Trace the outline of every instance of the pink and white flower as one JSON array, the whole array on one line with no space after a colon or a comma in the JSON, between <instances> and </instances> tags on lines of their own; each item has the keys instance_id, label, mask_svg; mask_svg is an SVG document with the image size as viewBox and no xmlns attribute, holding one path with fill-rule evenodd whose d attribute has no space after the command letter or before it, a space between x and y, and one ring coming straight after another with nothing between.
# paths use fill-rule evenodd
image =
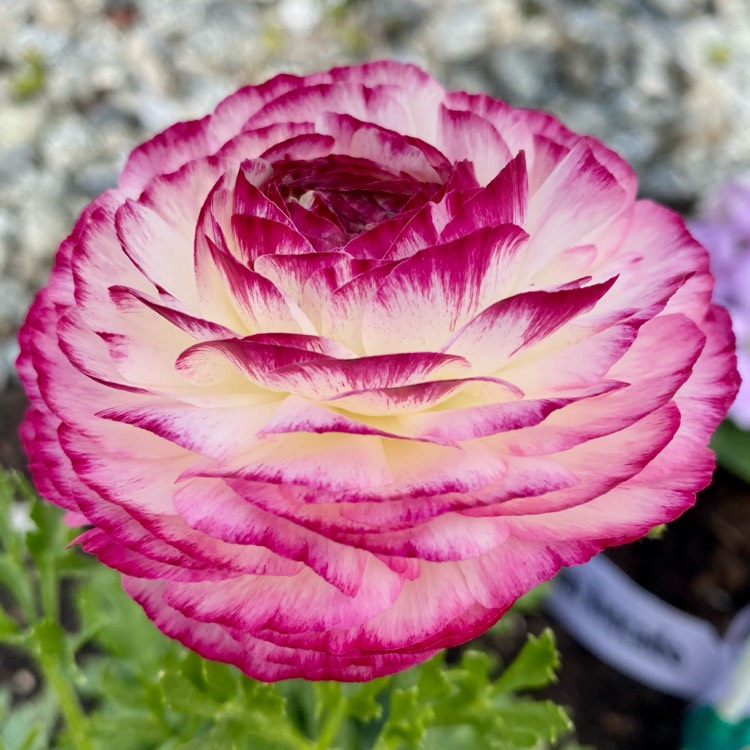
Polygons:
<instances>
[{"instance_id":1,"label":"pink and white flower","mask_svg":"<svg viewBox=\"0 0 750 750\"><path fill-rule=\"evenodd\" d=\"M32 403L22 431L36 483L45 497L68 510L69 523L91 526L77 539L84 549L123 573L124 586L163 631L206 656L235 664L253 677L363 680L402 669L485 631L522 594L566 565L581 563L605 547L634 539L685 510L710 478L715 460L706 445L737 389L732 335L725 311L712 304L707 255L672 211L636 198L636 180L628 165L599 142L570 132L549 114L512 108L486 96L446 91L415 66L379 62L302 77L284 75L238 91L202 120L177 124L133 151L117 187L91 203L58 253L49 283L38 295L22 331L19 368Z\"/></svg>"}]
</instances>

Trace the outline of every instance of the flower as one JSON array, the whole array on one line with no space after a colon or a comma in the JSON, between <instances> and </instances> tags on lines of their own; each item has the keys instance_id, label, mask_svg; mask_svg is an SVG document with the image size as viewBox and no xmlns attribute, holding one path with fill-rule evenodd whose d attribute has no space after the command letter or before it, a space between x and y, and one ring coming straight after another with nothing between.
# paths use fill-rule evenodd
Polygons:
<instances>
[{"instance_id":1,"label":"flower","mask_svg":"<svg viewBox=\"0 0 750 750\"><path fill-rule=\"evenodd\" d=\"M698 216L689 223L690 232L710 251L712 271L716 279L714 298L728 309L737 341L738 367L742 382L737 398L729 411L730 418L743 430L750 430L750 319L750 298L747 293L750 288L750 177L731 180L709 197Z\"/></svg>"},{"instance_id":2,"label":"flower","mask_svg":"<svg viewBox=\"0 0 750 750\"><path fill-rule=\"evenodd\" d=\"M626 163L596 140L574 134L548 114L512 108L487 96L445 91L422 70L396 62L378 62L302 77L283 75L236 92L203 120L177 124L133 151L115 188L91 203L59 250L48 286L38 295L22 331L19 367L32 404L21 432L41 494L69 511L68 522L91 525L77 540L84 549L123 573L125 588L164 632L210 658L234 663L253 677L363 680L400 670L485 631L522 594L566 565L581 563L608 545L629 541L681 513L709 480L714 462L706 443L737 389L732 338L726 313L712 304L707 255L672 211L635 198L636 180Z\"/></svg>"}]
</instances>

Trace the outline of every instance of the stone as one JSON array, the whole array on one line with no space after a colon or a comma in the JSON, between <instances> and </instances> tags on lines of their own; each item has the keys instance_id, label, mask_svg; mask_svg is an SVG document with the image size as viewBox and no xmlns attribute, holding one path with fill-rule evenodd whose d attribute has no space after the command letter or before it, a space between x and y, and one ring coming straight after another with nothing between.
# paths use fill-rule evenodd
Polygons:
<instances>
[{"instance_id":1,"label":"stone","mask_svg":"<svg viewBox=\"0 0 750 750\"><path fill-rule=\"evenodd\" d=\"M490 66L499 90L501 97L512 103L531 106L542 99L547 88L551 85L554 72L554 58L550 50L543 47L533 47L529 45L509 44L501 47L492 52L490 58Z\"/></svg>"},{"instance_id":2,"label":"stone","mask_svg":"<svg viewBox=\"0 0 750 750\"><path fill-rule=\"evenodd\" d=\"M42 99L36 98L23 101L12 102L0 108L0 159L2 159L5 153L13 149L28 147L36 138L44 127L48 113L48 106Z\"/></svg>"},{"instance_id":3,"label":"stone","mask_svg":"<svg viewBox=\"0 0 750 750\"><path fill-rule=\"evenodd\" d=\"M8 336L20 324L31 301L29 293L21 282L15 279L6 276L0 279L0 336Z\"/></svg>"},{"instance_id":4,"label":"stone","mask_svg":"<svg viewBox=\"0 0 750 750\"><path fill-rule=\"evenodd\" d=\"M280 0L277 7L278 17L283 26L293 34L301 36L310 33L320 21L322 16L320 4L314 0Z\"/></svg>"},{"instance_id":5,"label":"stone","mask_svg":"<svg viewBox=\"0 0 750 750\"><path fill-rule=\"evenodd\" d=\"M96 134L82 116L75 112L71 112L58 119L54 127L46 130L41 140L40 149L42 158L49 169L59 172L70 170L90 159L94 146Z\"/></svg>"},{"instance_id":6,"label":"stone","mask_svg":"<svg viewBox=\"0 0 750 750\"><path fill-rule=\"evenodd\" d=\"M486 12L482 4L459 2L454 5L448 4L428 23L427 34L432 53L440 60L453 63L469 60L481 54L489 41L489 26Z\"/></svg>"}]
</instances>

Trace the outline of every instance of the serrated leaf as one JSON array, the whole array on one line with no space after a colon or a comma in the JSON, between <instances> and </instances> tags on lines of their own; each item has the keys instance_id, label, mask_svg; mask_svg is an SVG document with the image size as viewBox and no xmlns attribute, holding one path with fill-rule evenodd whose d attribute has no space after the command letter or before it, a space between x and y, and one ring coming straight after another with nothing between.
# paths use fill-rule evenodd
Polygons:
<instances>
[{"instance_id":1,"label":"serrated leaf","mask_svg":"<svg viewBox=\"0 0 750 750\"><path fill-rule=\"evenodd\" d=\"M164 728L159 722L156 717L145 711L117 713L113 711L105 710L101 712L94 712L89 718L88 735L94 742L94 746L103 750L139 750L154 747L164 740Z\"/></svg>"},{"instance_id":2,"label":"serrated leaf","mask_svg":"<svg viewBox=\"0 0 750 750\"><path fill-rule=\"evenodd\" d=\"M450 750L485 749L487 745L485 740L479 738L473 726L469 725L457 726L430 728L421 746L425 750Z\"/></svg>"},{"instance_id":3,"label":"serrated leaf","mask_svg":"<svg viewBox=\"0 0 750 750\"><path fill-rule=\"evenodd\" d=\"M251 709L263 712L273 716L285 716L286 710L286 700L275 685L263 683L247 678L243 678L240 683L243 696L242 700L244 705Z\"/></svg>"},{"instance_id":4,"label":"serrated leaf","mask_svg":"<svg viewBox=\"0 0 750 750\"><path fill-rule=\"evenodd\" d=\"M389 678L381 678L359 685L347 698L348 715L363 722L367 722L380 719L383 714L383 705L377 700L389 684Z\"/></svg>"},{"instance_id":5,"label":"serrated leaf","mask_svg":"<svg viewBox=\"0 0 750 750\"><path fill-rule=\"evenodd\" d=\"M414 670L418 676L417 684L420 696L427 698L446 694L450 689L450 687L444 666L445 660L445 651L441 651L430 659L420 665Z\"/></svg>"},{"instance_id":6,"label":"serrated leaf","mask_svg":"<svg viewBox=\"0 0 750 750\"><path fill-rule=\"evenodd\" d=\"M301 739L295 740L288 736L282 736L282 732L286 734L284 726L268 726L268 734L262 734L242 723L238 723L234 732L231 736L235 742L234 746L240 750L247 748L254 750L305 750L314 747Z\"/></svg>"},{"instance_id":7,"label":"serrated leaf","mask_svg":"<svg viewBox=\"0 0 750 750\"><path fill-rule=\"evenodd\" d=\"M572 729L572 723L564 709L549 701L531 701L519 700L495 709L496 716L501 719L510 737L514 739L518 736L532 736L537 744L540 740L546 742L554 742L561 736ZM532 743L529 747L536 746Z\"/></svg>"},{"instance_id":8,"label":"serrated leaf","mask_svg":"<svg viewBox=\"0 0 750 750\"><path fill-rule=\"evenodd\" d=\"M382 744L376 745L376 748L403 747L407 750L418 750L426 732L426 725L432 722L434 715L432 708L427 704L419 702L419 692L416 685L406 689L398 688L394 689L391 696L390 713L382 732L380 740Z\"/></svg>"},{"instance_id":9,"label":"serrated leaf","mask_svg":"<svg viewBox=\"0 0 750 750\"><path fill-rule=\"evenodd\" d=\"M433 698L432 703L437 724L457 724L469 722L477 726L486 724L492 695L489 693L491 660L486 653L468 649L462 656L460 665L443 671L448 689L444 693ZM426 698L420 692L420 702Z\"/></svg>"},{"instance_id":10,"label":"serrated leaf","mask_svg":"<svg viewBox=\"0 0 750 750\"><path fill-rule=\"evenodd\" d=\"M491 657L485 652L469 649L462 654L460 665L460 670L452 670L453 674L459 675L462 671L466 673L464 680L468 685L478 688L485 687L489 681L491 665Z\"/></svg>"},{"instance_id":11,"label":"serrated leaf","mask_svg":"<svg viewBox=\"0 0 750 750\"><path fill-rule=\"evenodd\" d=\"M104 708L116 707L118 712L127 713L137 713L144 710L154 711L157 705L163 705L161 692L158 684L145 683L134 665L108 656L89 658L84 662L86 678L86 695L90 698L105 698Z\"/></svg>"},{"instance_id":12,"label":"serrated leaf","mask_svg":"<svg viewBox=\"0 0 750 750\"><path fill-rule=\"evenodd\" d=\"M343 701L342 686L339 682L326 681L324 682L318 682L313 685L316 698L316 710L317 718L330 712L339 710L340 706Z\"/></svg>"},{"instance_id":13,"label":"serrated leaf","mask_svg":"<svg viewBox=\"0 0 750 750\"><path fill-rule=\"evenodd\" d=\"M221 725L214 727L206 732L199 735L184 743L177 746L181 750L244 750L249 747L255 747L246 739L243 745L238 745L234 738L230 737L226 726Z\"/></svg>"},{"instance_id":14,"label":"serrated leaf","mask_svg":"<svg viewBox=\"0 0 750 750\"><path fill-rule=\"evenodd\" d=\"M200 665L202 682L206 691L216 702L223 703L232 700L237 696L239 689L240 673L236 668L222 663L201 659Z\"/></svg>"},{"instance_id":15,"label":"serrated leaf","mask_svg":"<svg viewBox=\"0 0 750 750\"><path fill-rule=\"evenodd\" d=\"M158 675L158 682L163 698L164 705L177 712L195 716L214 717L220 708L221 704L217 702L210 696L200 690L182 674L172 669L165 669Z\"/></svg>"},{"instance_id":16,"label":"serrated leaf","mask_svg":"<svg viewBox=\"0 0 750 750\"><path fill-rule=\"evenodd\" d=\"M543 687L554 681L556 669L559 665L559 658L555 645L554 637L551 630L547 629L538 637L530 635L526 643L513 661L505 670L494 684L493 693L498 695L536 688Z\"/></svg>"}]
</instances>

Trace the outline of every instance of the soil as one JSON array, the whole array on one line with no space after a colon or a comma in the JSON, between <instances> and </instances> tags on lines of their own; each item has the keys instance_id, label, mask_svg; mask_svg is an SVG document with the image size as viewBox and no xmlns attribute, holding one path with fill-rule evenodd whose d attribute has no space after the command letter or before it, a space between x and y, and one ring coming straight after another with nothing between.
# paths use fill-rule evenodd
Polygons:
<instances>
[{"instance_id":1,"label":"soil","mask_svg":"<svg viewBox=\"0 0 750 750\"><path fill-rule=\"evenodd\" d=\"M701 493L696 506L670 525L663 539L642 541L608 551L608 556L639 583L669 603L710 622L722 632L738 611L750 601L750 487L719 469L711 486ZM568 708L574 719L579 741L601 750L677 750L685 703L645 687L611 669L580 647L543 613L528 620L531 630L538 633L546 626L554 627L562 659L559 683L547 692L549 697ZM18 388L0 394L0 465L23 469L24 459L17 437L17 428L25 408L25 398ZM19 698L24 686L15 684L29 675L25 661L10 660L4 650L0 659L0 682L10 682ZM499 647L502 653L510 654L519 647L524 635L507 635Z\"/></svg>"},{"instance_id":2,"label":"soil","mask_svg":"<svg viewBox=\"0 0 750 750\"><path fill-rule=\"evenodd\" d=\"M26 407L26 398L20 388L12 388L0 393L0 467L21 469L26 465L23 451L21 447L17 432Z\"/></svg>"}]
</instances>

